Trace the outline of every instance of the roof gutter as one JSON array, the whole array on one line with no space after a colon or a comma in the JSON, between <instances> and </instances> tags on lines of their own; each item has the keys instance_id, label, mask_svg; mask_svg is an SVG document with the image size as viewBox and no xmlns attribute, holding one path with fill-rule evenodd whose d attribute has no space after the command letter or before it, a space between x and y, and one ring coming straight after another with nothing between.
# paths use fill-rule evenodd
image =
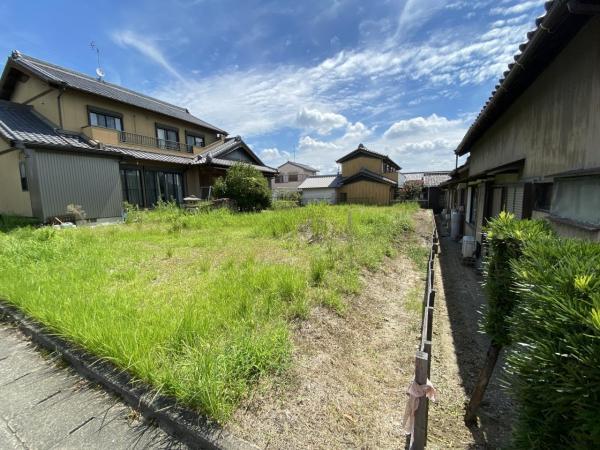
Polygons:
<instances>
[{"instance_id":1,"label":"roof gutter","mask_svg":"<svg viewBox=\"0 0 600 450\"><path fill-rule=\"evenodd\" d=\"M469 146L473 144L478 138L476 135L488 120L495 121L492 115L505 98L509 94L519 78L530 69L530 64L550 34L554 33L559 26L572 14L596 15L600 13L600 6L583 3L579 0L557 0L553 2L547 2L545 7L550 8L546 15L536 20L537 29L528 33L529 42L521 44L518 48L523 52L514 56L515 62L508 65L509 70L504 72L505 78L497 85L496 89L486 103L482 111L476 120L471 126L454 152L459 156L470 152Z\"/></svg>"}]
</instances>

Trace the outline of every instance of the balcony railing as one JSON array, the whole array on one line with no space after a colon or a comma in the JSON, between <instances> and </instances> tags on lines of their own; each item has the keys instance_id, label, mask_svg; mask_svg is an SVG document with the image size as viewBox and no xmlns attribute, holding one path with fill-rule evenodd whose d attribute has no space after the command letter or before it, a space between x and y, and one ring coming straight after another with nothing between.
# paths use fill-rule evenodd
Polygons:
<instances>
[{"instance_id":1,"label":"balcony railing","mask_svg":"<svg viewBox=\"0 0 600 450\"><path fill-rule=\"evenodd\" d=\"M135 145L158 148L167 150L182 151L192 153L194 147L174 141L172 141L159 139L152 137L137 134L121 131L119 134L119 142Z\"/></svg>"}]
</instances>

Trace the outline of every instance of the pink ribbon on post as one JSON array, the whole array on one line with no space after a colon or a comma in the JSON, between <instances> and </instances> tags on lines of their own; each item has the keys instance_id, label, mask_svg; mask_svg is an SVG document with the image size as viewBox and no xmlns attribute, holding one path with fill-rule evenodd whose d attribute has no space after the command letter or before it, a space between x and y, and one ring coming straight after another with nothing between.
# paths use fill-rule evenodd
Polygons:
<instances>
[{"instance_id":1,"label":"pink ribbon on post","mask_svg":"<svg viewBox=\"0 0 600 450\"><path fill-rule=\"evenodd\" d=\"M436 401L436 390L428 378L425 385L419 385L413 380L410 384L406 392L408 396L407 402L405 410L403 423L405 434L413 434L414 430L415 414L420 402L420 397L426 397L432 401Z\"/></svg>"}]
</instances>

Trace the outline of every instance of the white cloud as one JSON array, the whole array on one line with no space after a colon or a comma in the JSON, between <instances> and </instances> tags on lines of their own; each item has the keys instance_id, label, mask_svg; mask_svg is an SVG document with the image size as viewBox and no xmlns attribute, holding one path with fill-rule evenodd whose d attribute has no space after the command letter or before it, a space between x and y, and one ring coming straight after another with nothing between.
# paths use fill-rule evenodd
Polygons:
<instances>
[{"instance_id":1,"label":"white cloud","mask_svg":"<svg viewBox=\"0 0 600 450\"><path fill-rule=\"evenodd\" d=\"M161 66L168 72L179 80L184 82L184 79L181 75L166 58L160 48L156 45L154 41L145 36L140 35L130 30L112 32L112 39L119 45L123 47L131 47Z\"/></svg>"},{"instance_id":2,"label":"white cloud","mask_svg":"<svg viewBox=\"0 0 600 450\"><path fill-rule=\"evenodd\" d=\"M344 116L336 113L328 112L322 112L317 109L309 109L304 107L297 113L296 123L301 127L310 130L314 130L321 134L328 134L333 130L345 126L348 122Z\"/></svg>"},{"instance_id":3,"label":"white cloud","mask_svg":"<svg viewBox=\"0 0 600 450\"><path fill-rule=\"evenodd\" d=\"M461 124L461 120L450 120L434 113L427 117L422 117L420 116L396 122L393 124L384 132L383 137L387 139L392 139L405 136L408 134L412 134L424 132L431 133L437 133L444 130Z\"/></svg>"},{"instance_id":4,"label":"white cloud","mask_svg":"<svg viewBox=\"0 0 600 450\"><path fill-rule=\"evenodd\" d=\"M532 0L528 1L521 2L511 6L504 6L496 7L491 9L490 13L494 15L507 15L520 14L534 8L537 8L543 6L545 0Z\"/></svg>"},{"instance_id":5,"label":"white cloud","mask_svg":"<svg viewBox=\"0 0 600 450\"><path fill-rule=\"evenodd\" d=\"M431 30L419 41L407 43L391 39L359 45L356 49L336 52L330 57L303 64L263 65L250 68L228 67L226 71L201 76L194 74L182 78L164 56L155 39L140 37L128 31L113 34L116 41L140 51L177 77L149 94L187 107L196 115L235 134L250 138L291 129L301 133L296 150L297 160L319 167L323 171L335 171L335 159L352 150L361 142L376 151L390 154L404 168L421 169L454 167L453 147L460 141L472 117L448 118L435 113L436 108L428 105L457 95L464 86L478 86L500 76L528 30L527 14L520 14L517 5L496 2L503 11L510 11L506 16L491 18L487 28L464 32L463 28L445 27ZM408 0L398 20L409 29L425 22L440 9L440 2ZM478 9L491 2L457 1L451 5L454 9ZM282 157L284 153L276 148L259 149L260 156L270 162ZM417 104L421 115L409 113ZM347 117L359 117L360 121L353 123Z\"/></svg>"},{"instance_id":6,"label":"white cloud","mask_svg":"<svg viewBox=\"0 0 600 450\"><path fill-rule=\"evenodd\" d=\"M260 158L265 161L271 161L276 160L282 157L282 155L278 148L266 148L260 152Z\"/></svg>"}]
</instances>

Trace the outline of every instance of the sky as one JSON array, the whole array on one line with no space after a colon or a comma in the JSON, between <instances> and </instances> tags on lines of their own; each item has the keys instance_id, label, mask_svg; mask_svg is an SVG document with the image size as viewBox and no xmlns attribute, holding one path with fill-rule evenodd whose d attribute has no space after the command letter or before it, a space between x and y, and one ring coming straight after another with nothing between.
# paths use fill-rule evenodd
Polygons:
<instances>
[{"instance_id":1,"label":"sky","mask_svg":"<svg viewBox=\"0 0 600 450\"><path fill-rule=\"evenodd\" d=\"M543 0L292 0L152 0L141 2L104 0L100 2L68 1L36 2L1 0L0 9L3 25L0 54L7 57L14 48L28 55L95 76L97 56L89 44L93 41L100 50L100 63L109 81L184 107L202 119L243 138L267 164L275 167L290 159L316 167L323 174L338 172L335 160L362 144L371 150L389 155L405 171L452 170L456 163L453 152L526 37L526 32L534 28L534 18L544 13Z\"/></svg>"}]
</instances>

